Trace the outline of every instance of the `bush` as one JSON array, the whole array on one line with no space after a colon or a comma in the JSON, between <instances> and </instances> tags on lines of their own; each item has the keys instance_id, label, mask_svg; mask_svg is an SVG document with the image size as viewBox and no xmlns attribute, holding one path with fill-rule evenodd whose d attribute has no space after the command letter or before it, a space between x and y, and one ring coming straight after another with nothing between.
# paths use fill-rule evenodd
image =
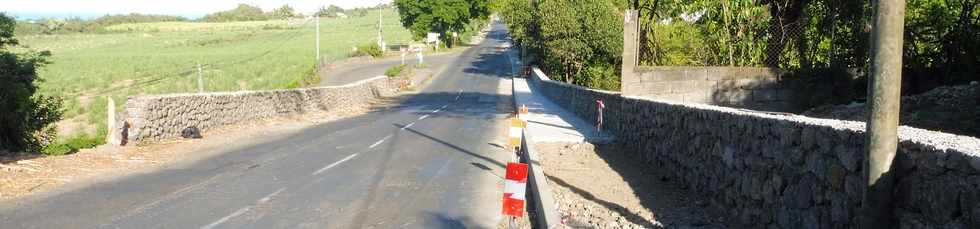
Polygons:
<instances>
[{"instance_id":1,"label":"bush","mask_svg":"<svg viewBox=\"0 0 980 229\"><path fill-rule=\"evenodd\" d=\"M386 70L384 74L389 77L393 77L397 76L401 73L405 66L406 65L396 65L398 66L394 66Z\"/></svg>"},{"instance_id":2,"label":"bush","mask_svg":"<svg viewBox=\"0 0 980 229\"><path fill-rule=\"evenodd\" d=\"M379 45L375 44L371 43L373 44L368 44L362 45L357 47L357 50L351 55L354 56L364 56L381 57L383 54Z\"/></svg>"},{"instance_id":3,"label":"bush","mask_svg":"<svg viewBox=\"0 0 980 229\"><path fill-rule=\"evenodd\" d=\"M37 88L35 84L37 69L47 63L46 58L50 56L50 52L37 52L15 53L9 51L6 47L18 45L18 41L14 38L15 20L0 12L0 151L19 151L39 149L48 143L54 134L54 130L48 126L59 120L62 115L62 101L58 98L50 97L37 94Z\"/></svg>"},{"instance_id":4,"label":"bush","mask_svg":"<svg viewBox=\"0 0 980 229\"><path fill-rule=\"evenodd\" d=\"M588 65L578 77L577 82L582 82L586 87L612 91L620 91L620 79L619 74L616 68L610 64L606 63L593 63Z\"/></svg>"},{"instance_id":5,"label":"bush","mask_svg":"<svg viewBox=\"0 0 980 229\"><path fill-rule=\"evenodd\" d=\"M53 144L44 147L41 152L47 155L53 155L53 156L70 154L78 152L78 150L88 148L92 148L96 146L101 145L105 143L103 138L97 137L91 137L86 135L82 135L66 140L66 141Z\"/></svg>"}]
</instances>

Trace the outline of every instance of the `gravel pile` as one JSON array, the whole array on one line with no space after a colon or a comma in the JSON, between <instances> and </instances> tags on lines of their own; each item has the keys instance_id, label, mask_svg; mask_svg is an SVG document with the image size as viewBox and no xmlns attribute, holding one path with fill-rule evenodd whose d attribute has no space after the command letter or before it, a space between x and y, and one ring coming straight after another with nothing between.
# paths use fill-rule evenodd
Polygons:
<instances>
[{"instance_id":1,"label":"gravel pile","mask_svg":"<svg viewBox=\"0 0 980 229\"><path fill-rule=\"evenodd\" d=\"M922 94L907 96L902 97L900 120L902 125L931 130L976 137L980 137L980 83L972 82L971 84L955 86L945 86L939 87ZM845 105L831 105L818 107L804 112L803 115L812 117L860 121L864 121L868 115L865 103L856 102Z\"/></svg>"}]
</instances>

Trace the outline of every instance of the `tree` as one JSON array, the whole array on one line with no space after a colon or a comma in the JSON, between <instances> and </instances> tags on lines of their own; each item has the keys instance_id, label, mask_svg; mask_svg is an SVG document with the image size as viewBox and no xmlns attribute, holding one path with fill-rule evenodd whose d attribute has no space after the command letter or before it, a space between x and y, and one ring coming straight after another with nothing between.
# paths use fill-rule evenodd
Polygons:
<instances>
[{"instance_id":1,"label":"tree","mask_svg":"<svg viewBox=\"0 0 980 229\"><path fill-rule=\"evenodd\" d=\"M619 89L619 69L621 64L623 24L620 7L625 7L609 0L540 1L536 4L527 0L506 0L495 6L506 21L511 35L521 48L541 55L540 63L546 72L565 82L601 89L615 90Z\"/></svg>"},{"instance_id":2,"label":"tree","mask_svg":"<svg viewBox=\"0 0 980 229\"><path fill-rule=\"evenodd\" d=\"M38 149L54 136L54 129L48 127L62 117L61 100L37 94L37 69L47 63L46 59L51 53L41 52L13 53L8 47L17 46L18 42L13 35L16 23L13 18L0 13L0 152L5 150L16 151Z\"/></svg>"},{"instance_id":3,"label":"tree","mask_svg":"<svg viewBox=\"0 0 980 229\"><path fill-rule=\"evenodd\" d=\"M430 32L439 33L442 40L451 45L449 41L453 38L449 35L452 32L462 32L471 21L475 19L485 19L489 14L489 9L487 4L487 0L474 0L470 1L462 0L397 0L393 3L398 9L402 24L412 32L414 38L418 40L424 37Z\"/></svg>"},{"instance_id":4,"label":"tree","mask_svg":"<svg viewBox=\"0 0 980 229\"><path fill-rule=\"evenodd\" d=\"M288 5L283 5L282 7L274 9L271 13L272 18L282 19L286 19L294 17L297 15L292 7Z\"/></svg>"},{"instance_id":5,"label":"tree","mask_svg":"<svg viewBox=\"0 0 980 229\"><path fill-rule=\"evenodd\" d=\"M348 10L348 14L352 16L361 17L363 17L367 15L369 10L367 9L369 8L354 8L356 9Z\"/></svg>"},{"instance_id":6,"label":"tree","mask_svg":"<svg viewBox=\"0 0 980 229\"><path fill-rule=\"evenodd\" d=\"M319 10L316 14L321 17L327 17L331 18L337 16L337 13L341 13L344 12L344 9L339 7L339 6L334 5L330 5L326 8L322 7Z\"/></svg>"},{"instance_id":7,"label":"tree","mask_svg":"<svg viewBox=\"0 0 980 229\"><path fill-rule=\"evenodd\" d=\"M537 17L536 13L538 12L529 0L505 0L498 2L499 6L497 6L502 18L507 22L508 31L513 40L524 49L533 49L537 47L538 35L536 31L537 25L535 21Z\"/></svg>"},{"instance_id":8,"label":"tree","mask_svg":"<svg viewBox=\"0 0 980 229\"><path fill-rule=\"evenodd\" d=\"M212 22L244 21L268 20L268 17L259 7L246 4L240 4L234 9L225 11L221 11L206 15L202 19L203 21Z\"/></svg>"}]
</instances>

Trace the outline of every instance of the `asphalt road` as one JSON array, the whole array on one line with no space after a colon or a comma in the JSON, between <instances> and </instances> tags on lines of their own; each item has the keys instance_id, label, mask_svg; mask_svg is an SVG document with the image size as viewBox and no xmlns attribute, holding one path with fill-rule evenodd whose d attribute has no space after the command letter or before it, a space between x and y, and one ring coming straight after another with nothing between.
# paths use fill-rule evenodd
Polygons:
<instances>
[{"instance_id":1,"label":"asphalt road","mask_svg":"<svg viewBox=\"0 0 980 229\"><path fill-rule=\"evenodd\" d=\"M335 86L347 84L374 77L382 75L389 68L401 64L401 57L396 58L389 58L360 63L356 63L346 64L326 72L323 76L320 86ZM457 52L452 52L448 53L442 53L429 56L423 56L423 62L431 69L439 69L451 64L456 64L456 60L462 55ZM419 64L414 54L406 55L406 64L411 65Z\"/></svg>"},{"instance_id":2,"label":"asphalt road","mask_svg":"<svg viewBox=\"0 0 980 229\"><path fill-rule=\"evenodd\" d=\"M202 160L176 163L158 170L16 201L0 203L0 228L493 228L498 227L504 165L513 155L497 146L505 142L505 119L511 110L509 93L498 93L498 85L509 73L509 63L499 46L505 38L503 25L495 24L493 30L483 43L462 53L424 88L418 93L395 99L385 107L363 115L318 125L291 135L246 142L229 142L226 149Z\"/></svg>"}]
</instances>

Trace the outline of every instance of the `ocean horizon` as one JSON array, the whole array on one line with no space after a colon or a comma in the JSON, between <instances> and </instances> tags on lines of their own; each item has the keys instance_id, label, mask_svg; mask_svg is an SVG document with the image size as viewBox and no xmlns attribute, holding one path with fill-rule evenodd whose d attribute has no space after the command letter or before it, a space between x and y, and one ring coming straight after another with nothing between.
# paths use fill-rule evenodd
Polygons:
<instances>
[{"instance_id":1,"label":"ocean horizon","mask_svg":"<svg viewBox=\"0 0 980 229\"><path fill-rule=\"evenodd\" d=\"M63 19L78 18L87 20L96 18L107 15L112 15L129 14L131 13L103 13L81 12L43 12L39 13L29 12L10 12L0 11L9 16L13 16L16 20L25 20L50 19ZM168 15L184 17L193 20L204 16L204 14L152 14L155 15Z\"/></svg>"}]
</instances>

